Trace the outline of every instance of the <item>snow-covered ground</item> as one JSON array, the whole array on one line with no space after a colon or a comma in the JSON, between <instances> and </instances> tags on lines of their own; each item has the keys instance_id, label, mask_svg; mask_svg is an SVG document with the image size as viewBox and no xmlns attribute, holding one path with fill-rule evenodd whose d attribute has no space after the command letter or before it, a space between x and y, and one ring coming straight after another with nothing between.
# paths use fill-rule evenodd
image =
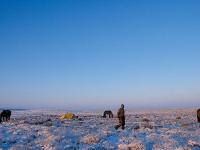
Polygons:
<instances>
[{"instance_id":1,"label":"snow-covered ground","mask_svg":"<svg viewBox=\"0 0 200 150\"><path fill-rule=\"evenodd\" d=\"M200 150L200 125L197 121L195 108L182 110L168 110L146 111L132 111L126 112L126 126L125 130L115 130L114 126L118 123L118 118L102 118L102 112L100 113L87 112L76 113L80 118L76 120L70 120L60 121L59 116L64 113L64 111L46 110L27 110L13 111L12 114L11 121L6 123L0 124L0 149L24 150L29 149L61 150L64 149L88 149L92 150L117 149L150 150L162 150L160 149L169 150L177 149L182 150Z\"/></svg>"}]
</instances>

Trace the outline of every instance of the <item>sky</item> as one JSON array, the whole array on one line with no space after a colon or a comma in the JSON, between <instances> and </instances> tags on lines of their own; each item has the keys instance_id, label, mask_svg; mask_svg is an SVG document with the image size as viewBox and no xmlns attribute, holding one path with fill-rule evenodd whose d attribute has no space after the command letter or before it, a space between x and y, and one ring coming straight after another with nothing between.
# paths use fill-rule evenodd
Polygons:
<instances>
[{"instance_id":1,"label":"sky","mask_svg":"<svg viewBox=\"0 0 200 150\"><path fill-rule=\"evenodd\" d=\"M29 0L2 0L0 3L0 107L19 108L56 108L79 109L111 109L118 108L123 102L126 109L155 108L194 107L200 106L200 19L200 2L197 0L169 0L165 1L155 0L127 0L123 1L115 0Z\"/></svg>"}]
</instances>

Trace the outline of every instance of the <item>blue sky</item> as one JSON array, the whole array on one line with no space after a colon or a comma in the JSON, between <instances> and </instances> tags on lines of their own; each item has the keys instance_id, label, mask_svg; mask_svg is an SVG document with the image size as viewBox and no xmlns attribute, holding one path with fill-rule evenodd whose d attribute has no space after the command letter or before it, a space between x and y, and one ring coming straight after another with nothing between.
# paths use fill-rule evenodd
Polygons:
<instances>
[{"instance_id":1,"label":"blue sky","mask_svg":"<svg viewBox=\"0 0 200 150\"><path fill-rule=\"evenodd\" d=\"M198 107L200 104L200 58L200 2L196 0L191 1L181 0L174 0L162 1L158 0L148 1L132 0L128 1L108 0L68 0L62 1L42 0L35 0L29 1L23 0L17 1L0 1L0 97L1 107L30 108L59 108L82 109L111 108L117 108L123 102L127 108L191 107Z\"/></svg>"}]
</instances>

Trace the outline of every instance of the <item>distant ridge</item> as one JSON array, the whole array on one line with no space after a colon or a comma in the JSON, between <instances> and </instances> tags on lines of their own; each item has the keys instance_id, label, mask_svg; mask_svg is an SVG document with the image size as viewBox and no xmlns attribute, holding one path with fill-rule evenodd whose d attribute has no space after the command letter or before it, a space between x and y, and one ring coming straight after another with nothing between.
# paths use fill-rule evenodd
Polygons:
<instances>
[{"instance_id":1,"label":"distant ridge","mask_svg":"<svg viewBox=\"0 0 200 150\"><path fill-rule=\"evenodd\" d=\"M4 110L7 109L15 111L28 110L30 109L18 109L6 108L0 108L0 110Z\"/></svg>"}]
</instances>

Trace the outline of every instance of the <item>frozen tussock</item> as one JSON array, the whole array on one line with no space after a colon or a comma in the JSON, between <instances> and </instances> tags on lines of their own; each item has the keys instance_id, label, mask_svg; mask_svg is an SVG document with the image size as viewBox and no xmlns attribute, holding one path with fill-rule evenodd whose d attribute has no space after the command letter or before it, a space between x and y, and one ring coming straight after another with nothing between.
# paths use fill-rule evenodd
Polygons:
<instances>
[{"instance_id":1,"label":"frozen tussock","mask_svg":"<svg viewBox=\"0 0 200 150\"><path fill-rule=\"evenodd\" d=\"M88 144L92 144L96 143L100 140L99 136L90 134L87 135L86 134L83 138L82 137L80 141L83 143Z\"/></svg>"},{"instance_id":2,"label":"frozen tussock","mask_svg":"<svg viewBox=\"0 0 200 150\"><path fill-rule=\"evenodd\" d=\"M145 150L145 148L144 144L140 141L135 141L129 144L119 144L118 147L119 150Z\"/></svg>"},{"instance_id":3,"label":"frozen tussock","mask_svg":"<svg viewBox=\"0 0 200 150\"><path fill-rule=\"evenodd\" d=\"M198 142L190 140L188 141L188 145L192 147L193 149L195 147L200 149L200 141Z\"/></svg>"}]
</instances>

